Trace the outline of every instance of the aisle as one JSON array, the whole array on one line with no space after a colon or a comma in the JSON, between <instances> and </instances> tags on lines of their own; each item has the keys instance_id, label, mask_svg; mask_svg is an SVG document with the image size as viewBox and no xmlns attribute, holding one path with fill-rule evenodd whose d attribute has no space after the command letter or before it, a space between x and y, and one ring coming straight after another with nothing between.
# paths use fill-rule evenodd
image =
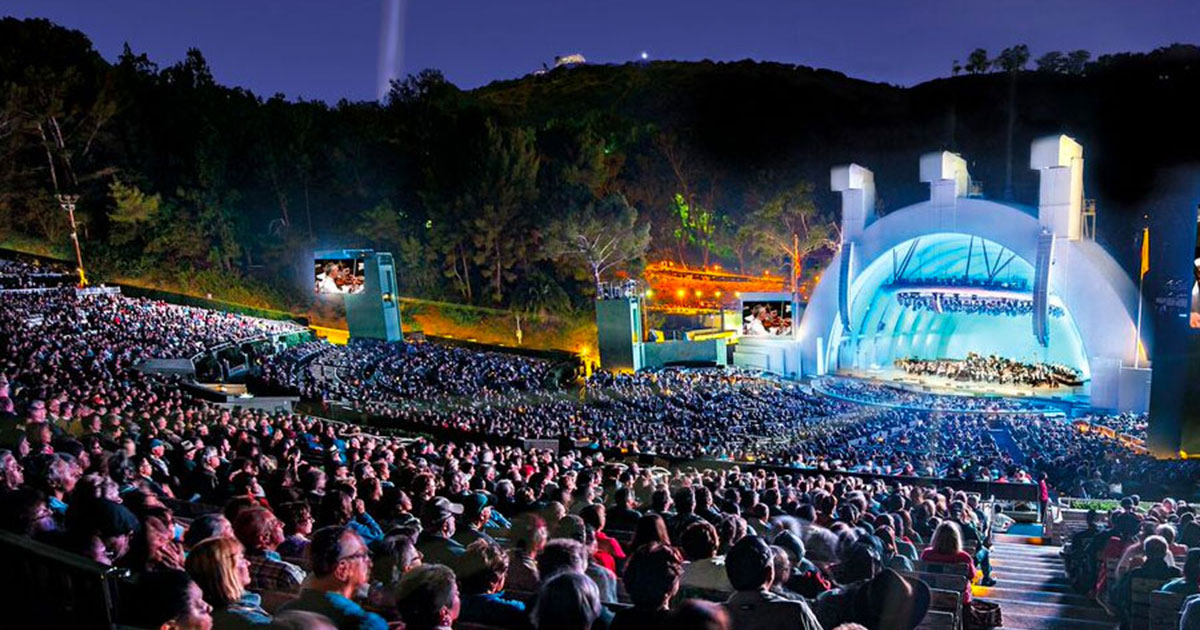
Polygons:
<instances>
[{"instance_id":1,"label":"aisle","mask_svg":"<svg viewBox=\"0 0 1200 630\"><path fill-rule=\"evenodd\" d=\"M989 428L989 432L992 436L998 448L1009 456L1017 464L1023 466L1026 462L1026 458L1024 453L1007 428L1003 426L999 428Z\"/></svg>"},{"instance_id":2,"label":"aisle","mask_svg":"<svg viewBox=\"0 0 1200 630\"><path fill-rule=\"evenodd\" d=\"M1031 544L1027 538L999 534L992 552L993 575L998 584L992 588L974 586L973 596L1000 603L1005 629L1034 630L1114 630L1118 624L1097 603L1071 590L1059 554L1060 547Z\"/></svg>"}]
</instances>

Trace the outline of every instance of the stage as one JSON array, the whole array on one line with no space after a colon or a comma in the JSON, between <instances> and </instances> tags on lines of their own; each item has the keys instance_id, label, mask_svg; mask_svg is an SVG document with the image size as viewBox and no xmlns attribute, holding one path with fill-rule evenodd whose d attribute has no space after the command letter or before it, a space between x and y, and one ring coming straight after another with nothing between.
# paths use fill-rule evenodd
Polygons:
<instances>
[{"instance_id":1,"label":"stage","mask_svg":"<svg viewBox=\"0 0 1200 630\"><path fill-rule=\"evenodd\" d=\"M960 381L934 376L916 375L895 369L860 370L842 369L836 375L862 380L870 383L889 386L917 393L969 396L1000 396L1062 406L1066 409L1078 407L1090 407L1087 383L1078 387L1034 387L1023 385L1008 385L995 383Z\"/></svg>"}]
</instances>

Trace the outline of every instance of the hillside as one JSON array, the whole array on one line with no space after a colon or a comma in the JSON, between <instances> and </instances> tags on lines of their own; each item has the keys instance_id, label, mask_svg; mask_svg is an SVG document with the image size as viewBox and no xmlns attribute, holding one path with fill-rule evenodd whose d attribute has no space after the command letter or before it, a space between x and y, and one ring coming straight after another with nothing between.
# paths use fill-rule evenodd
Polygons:
<instances>
[{"instance_id":1,"label":"hillside","mask_svg":"<svg viewBox=\"0 0 1200 630\"><path fill-rule=\"evenodd\" d=\"M102 60L84 34L40 20L2 19L0 25L0 179L0 241L56 249L68 243L65 219L51 195L77 191L83 250L97 274L220 297L258 295L260 305L320 311L309 294L308 252L319 247L369 246L397 252L405 295L541 312L584 310L592 287L581 261L551 253L564 218L615 207L651 230L645 258L716 262L753 271L788 268L782 258L756 249L746 229L769 203L791 193L821 222L836 221L837 203L828 190L828 168L851 160L875 170L882 213L913 202L928 194L917 180L917 155L946 148L963 154L989 197L1005 199L1010 89L1015 96L1011 200L1029 205L1036 199L1036 178L1026 166L1030 139L1063 131L1085 146L1087 196L1098 199L1100 236L1124 265L1136 260L1133 235L1144 212L1158 172L1169 166L1200 161L1200 128L1194 113L1200 98L1200 48L1180 45L1148 53L1101 57L1080 75L1029 71L950 77L907 88L858 80L833 71L762 62L670 62L565 68L464 92L429 70L398 84L387 104L294 102L218 85L201 51L191 50L184 61L164 69L130 49L115 61ZM804 271L810 278L819 267L819 254ZM623 266L637 273L636 255Z\"/></svg>"}]
</instances>

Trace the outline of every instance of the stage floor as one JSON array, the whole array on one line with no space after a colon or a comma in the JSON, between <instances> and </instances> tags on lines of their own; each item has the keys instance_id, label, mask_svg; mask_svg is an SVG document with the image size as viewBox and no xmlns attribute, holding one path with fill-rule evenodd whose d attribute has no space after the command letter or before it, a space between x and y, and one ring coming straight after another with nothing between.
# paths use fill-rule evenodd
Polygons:
<instances>
[{"instance_id":1,"label":"stage floor","mask_svg":"<svg viewBox=\"0 0 1200 630\"><path fill-rule=\"evenodd\" d=\"M977 382L964 382L940 377L915 375L899 370L838 370L837 375L850 377L898 387L916 392L942 394L972 396L988 395L1041 400L1074 405L1087 405L1089 401L1086 384L1080 387L1036 387Z\"/></svg>"}]
</instances>

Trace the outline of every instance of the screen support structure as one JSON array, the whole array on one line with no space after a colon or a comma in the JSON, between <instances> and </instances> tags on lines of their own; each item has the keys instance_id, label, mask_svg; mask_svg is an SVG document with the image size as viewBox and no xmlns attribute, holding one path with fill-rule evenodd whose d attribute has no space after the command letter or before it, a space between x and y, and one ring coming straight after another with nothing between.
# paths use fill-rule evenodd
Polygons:
<instances>
[{"instance_id":1,"label":"screen support structure","mask_svg":"<svg viewBox=\"0 0 1200 630\"><path fill-rule=\"evenodd\" d=\"M374 339L391 342L403 340L402 321L396 289L397 285L394 260L391 252L374 252L364 258L365 267L364 290L358 294L346 295L345 302L347 323L351 339Z\"/></svg>"}]
</instances>

